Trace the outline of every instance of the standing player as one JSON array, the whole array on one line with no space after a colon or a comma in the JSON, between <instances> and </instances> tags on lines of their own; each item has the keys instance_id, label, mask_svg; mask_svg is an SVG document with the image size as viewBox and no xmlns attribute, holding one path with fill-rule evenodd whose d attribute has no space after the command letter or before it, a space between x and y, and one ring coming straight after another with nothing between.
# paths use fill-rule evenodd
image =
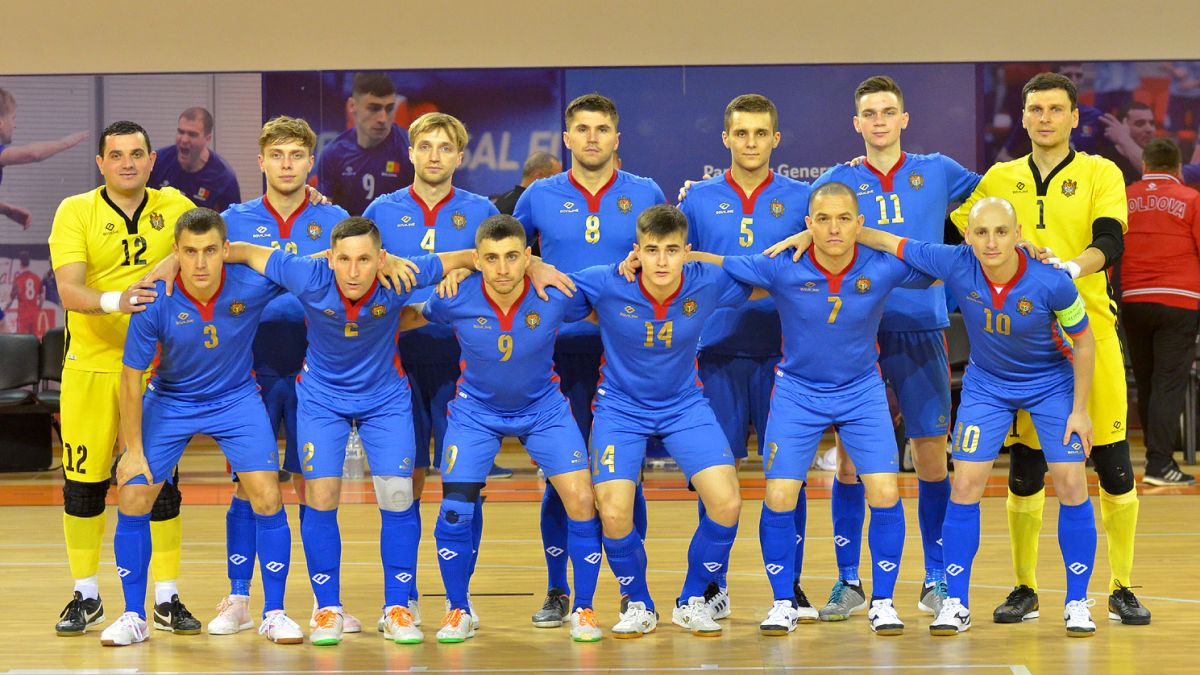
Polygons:
<instances>
[{"instance_id":1,"label":"standing player","mask_svg":"<svg viewBox=\"0 0 1200 675\"><path fill-rule=\"evenodd\" d=\"M201 107L191 107L181 112L177 124L177 133L174 145L165 147L158 151L158 158L148 184L157 188L173 186L194 201L199 206L206 207L219 212L240 201L240 190L235 172L222 157L210 148L215 121L209 111Z\"/></svg>"},{"instance_id":2,"label":"standing player","mask_svg":"<svg viewBox=\"0 0 1200 675\"><path fill-rule=\"evenodd\" d=\"M3 167L13 165L26 164L41 161L77 145L90 134L86 131L80 131L56 140L35 142L17 146L12 145L16 114L16 101L12 93L0 87L0 182L3 178ZM0 214L12 220L25 229L32 225L32 214L26 209L14 204L0 202Z\"/></svg>"},{"instance_id":3,"label":"standing player","mask_svg":"<svg viewBox=\"0 0 1200 675\"><path fill-rule=\"evenodd\" d=\"M637 215L651 205L665 203L665 196L653 180L621 171L613 165L619 141L619 117L615 102L595 92L575 98L565 109L564 145L572 154L571 170L532 183L519 198L513 214L525 226L528 240L539 242L542 259L565 272L574 272L593 265L618 263L635 243ZM581 433L587 438L592 426L592 406L599 382L602 347L599 330L588 322L565 325L555 345L555 367ZM570 590L567 581L567 515L551 483L544 493L541 515L542 537L548 571L548 591L542 608L532 618L536 627L559 627L570 611ZM645 501L638 480L635 499L639 531L645 531Z\"/></svg>"},{"instance_id":4,"label":"standing player","mask_svg":"<svg viewBox=\"0 0 1200 675\"><path fill-rule=\"evenodd\" d=\"M772 172L769 157L781 141L777 109L768 98L754 93L735 97L725 108L722 142L731 152L731 167L723 174L692 185L679 207L689 221L689 239L695 250L724 255L755 253L803 229L808 205L809 185ZM780 358L781 333L773 299L764 299L716 312L700 337L698 362L705 394L738 461L747 457L749 426L752 422L760 441L765 432L775 368ZM725 618L731 611L724 577L707 594L715 618ZM795 511L797 559L801 561L806 522L806 498L801 493ZM800 567L795 570L796 599L805 618L816 620L816 613L799 587Z\"/></svg>"},{"instance_id":5,"label":"standing player","mask_svg":"<svg viewBox=\"0 0 1200 675\"><path fill-rule=\"evenodd\" d=\"M400 189L404 184L402 163L409 143L405 131L393 122L397 101L395 85L385 72L361 72L354 75L351 95L347 101L347 108L353 119L353 126L340 134L323 148L317 170L318 190L353 215L360 215L375 197Z\"/></svg>"},{"instance_id":6,"label":"standing player","mask_svg":"<svg viewBox=\"0 0 1200 675\"><path fill-rule=\"evenodd\" d=\"M28 251L22 251L17 255L21 270L12 278L9 309L15 304L17 308L16 333L36 334L40 339L44 331L40 328L38 320L41 310L43 298L43 285L40 277L29 269L30 265L30 257Z\"/></svg>"},{"instance_id":7,"label":"standing player","mask_svg":"<svg viewBox=\"0 0 1200 675\"><path fill-rule=\"evenodd\" d=\"M175 220L194 205L176 190L145 188L155 157L144 129L131 121L114 122L102 131L96 163L106 184L94 190L66 198L58 208L48 242L66 318L66 352L63 366L61 410L64 474L64 528L68 557L75 582L74 598L63 611L55 630L59 636L79 636L104 617L96 579L113 450L118 434L118 394L128 316L155 294L135 282L170 252ZM155 628L183 633L199 633L200 625L179 600L177 588L181 542L180 493L175 481L167 481L155 500L150 519L154 552L150 565L155 577Z\"/></svg>"},{"instance_id":8,"label":"standing player","mask_svg":"<svg viewBox=\"0 0 1200 675\"><path fill-rule=\"evenodd\" d=\"M310 203L305 181L312 168L316 136L305 120L280 116L265 123L259 136L259 165L266 179L266 192L262 197L232 206L222 214L228 228L230 240L261 244L303 256L329 249L329 232L348 215L345 210L335 205ZM299 299L288 293L274 299L263 313L253 344L253 371L275 434L283 427L285 435L284 469L291 472L293 484L301 503L299 508L301 523L306 509L304 485L296 434L296 380L302 366L306 344L304 314ZM253 625L249 618L249 593L255 558L255 516L245 491L239 483L226 516L228 574L231 582L231 593L219 606L217 616L207 625L209 634L232 634ZM358 620L348 614L345 621L347 633L362 630Z\"/></svg>"},{"instance_id":9,"label":"standing player","mask_svg":"<svg viewBox=\"0 0 1200 675\"><path fill-rule=\"evenodd\" d=\"M279 490L274 436L251 372L250 347L260 315L282 289L245 267L223 265L228 250L225 223L215 211L198 207L181 215L175 226L175 253L180 265L179 294L162 297L131 319L124 351L120 390L121 426L126 449L118 467L119 511L113 550L125 596L125 613L101 634L105 646L125 646L149 638L144 606L150 543L149 518L155 495L169 479L193 435L201 432L214 437L240 477L239 489L250 495L265 593L263 619L258 632L277 643L298 644L304 639L299 626L284 614L283 599L291 552L291 537ZM143 397L144 372L154 363L155 373Z\"/></svg>"},{"instance_id":10,"label":"standing player","mask_svg":"<svg viewBox=\"0 0 1200 675\"><path fill-rule=\"evenodd\" d=\"M916 269L945 280L947 288L962 309L971 343L970 366L966 371L954 435L955 480L944 526L948 596L930 627L932 635L952 636L971 628L968 594L972 563L979 546L980 526L979 503L991 474L991 468L1018 408L1027 410L1042 438L1060 504L1058 534L1067 580L1064 616L1068 637L1090 637L1096 630L1088 609L1087 587L1094 564L1096 537L1094 515L1088 495L1084 461L1091 448L1092 430L1086 406L1095 364L1095 340L1089 329L1084 303L1069 277L1059 270L1033 262L1017 246L1022 231L1010 202L993 196L974 202L965 235L969 248L924 243L865 227L858 239L862 244L900 257ZM1064 332L1072 337L1072 347L1065 346Z\"/></svg>"},{"instance_id":11,"label":"standing player","mask_svg":"<svg viewBox=\"0 0 1200 675\"><path fill-rule=\"evenodd\" d=\"M424 317L453 329L463 350L463 373L456 396L447 411L446 446L441 464L444 496L435 531L440 566L450 608L437 637L440 642L460 642L473 636L473 613L467 594L473 555L480 547L473 521L479 516L479 494L505 435L518 437L561 495L569 518L567 547L574 570L576 596L570 620L572 640L589 643L602 638L591 603L601 560L601 524L596 514L586 447L557 381L552 362L554 337L563 323L583 319L590 311L584 301L571 301L556 291L547 301L534 296L525 273L531 257L522 225L509 215L486 218L476 232L475 266L482 273L464 279L455 298L432 298L423 306Z\"/></svg>"},{"instance_id":12,"label":"standing player","mask_svg":"<svg viewBox=\"0 0 1200 675\"><path fill-rule=\"evenodd\" d=\"M1029 156L992 166L970 198L951 215L956 225L963 230L972 204L985 196L1001 196L1012 202L1027 239L1064 260L1084 300L1096 341L1096 370L1089 401L1089 414L1095 428L1091 459L1099 478L1101 517L1107 534L1110 571L1109 618L1128 624L1149 624L1151 615L1128 587L1131 579L1138 504L1126 433L1127 395L1124 362L1116 327L1116 307L1109 293L1107 271L1121 257L1127 220L1126 194L1120 170L1109 160L1072 150L1071 131L1080 123L1075 84L1059 74L1044 73L1034 76L1023 88L1023 121L1034 148ZM1007 441L1012 455L1009 479L1008 516L1017 586L994 614L995 622L1014 623L1038 616L1036 564L1044 501L1045 461L1028 414L1021 412Z\"/></svg>"},{"instance_id":13,"label":"standing player","mask_svg":"<svg viewBox=\"0 0 1200 675\"><path fill-rule=\"evenodd\" d=\"M944 294L940 288L898 288L888 296L878 335L879 363L884 379L896 391L918 479L918 516L924 553L925 577L917 608L935 616L945 595L941 528L951 488L946 465L946 445L950 414L949 358L943 330L949 325ZM942 243L948 206L968 197L980 178L942 154L907 154L901 148L901 134L909 120L900 86L888 76L873 76L860 83L855 92L854 129L865 139L866 159L862 164L834 166L814 182L814 187L833 181L855 186L860 211L873 227L920 241ZM855 466L840 447L831 503L839 578L819 616L825 621L844 620L867 603L857 574L864 520L863 485L858 482Z\"/></svg>"}]
</instances>

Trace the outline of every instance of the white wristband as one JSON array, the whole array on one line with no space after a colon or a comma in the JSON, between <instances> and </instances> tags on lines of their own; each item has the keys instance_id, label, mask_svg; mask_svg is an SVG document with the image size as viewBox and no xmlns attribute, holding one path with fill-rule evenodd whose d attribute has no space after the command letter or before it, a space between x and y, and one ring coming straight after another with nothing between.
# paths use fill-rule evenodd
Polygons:
<instances>
[{"instance_id":1,"label":"white wristband","mask_svg":"<svg viewBox=\"0 0 1200 675\"><path fill-rule=\"evenodd\" d=\"M1072 279L1078 279L1081 272L1081 268L1079 264L1073 261L1066 261L1063 265L1064 269L1066 269L1070 275Z\"/></svg>"},{"instance_id":2,"label":"white wristband","mask_svg":"<svg viewBox=\"0 0 1200 675\"><path fill-rule=\"evenodd\" d=\"M110 291L101 293L100 302L100 308L107 313L115 313L120 311L120 302L121 292L115 291Z\"/></svg>"}]
</instances>

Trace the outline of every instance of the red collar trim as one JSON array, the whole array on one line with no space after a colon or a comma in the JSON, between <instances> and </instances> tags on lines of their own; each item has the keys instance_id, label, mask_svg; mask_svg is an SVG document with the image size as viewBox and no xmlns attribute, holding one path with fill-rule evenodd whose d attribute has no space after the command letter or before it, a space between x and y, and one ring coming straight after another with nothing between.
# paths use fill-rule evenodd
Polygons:
<instances>
[{"instance_id":1,"label":"red collar trim","mask_svg":"<svg viewBox=\"0 0 1200 675\"><path fill-rule=\"evenodd\" d=\"M345 316L348 321L357 321L360 310L373 295L378 285L378 281L376 278L366 292L358 301L351 301L344 295L335 280L335 287L344 306L345 310Z\"/></svg>"},{"instance_id":2,"label":"red collar trim","mask_svg":"<svg viewBox=\"0 0 1200 675\"><path fill-rule=\"evenodd\" d=\"M573 174L573 170L568 171L568 180L587 200L589 213L597 213L600 209L602 199L605 194L612 186L616 181L618 174L617 170L614 169L611 177L607 183L603 186L594 194L590 193L586 188L576 180Z\"/></svg>"},{"instance_id":3,"label":"red collar trim","mask_svg":"<svg viewBox=\"0 0 1200 675\"><path fill-rule=\"evenodd\" d=\"M724 175L726 182L730 185L741 200L744 215L749 215L753 213L756 201L760 195L773 181L774 175L774 171L769 171L766 178L755 188L751 194L746 195L741 188L732 177L731 170L727 169Z\"/></svg>"},{"instance_id":4,"label":"red collar trim","mask_svg":"<svg viewBox=\"0 0 1200 675\"><path fill-rule=\"evenodd\" d=\"M513 324L516 314L527 295L531 285L528 277L523 277L523 288L521 293L516 300L507 313L503 312L499 306L493 299L488 292L486 284L483 280L481 274L481 285L484 296L500 323L502 332L511 332Z\"/></svg>"},{"instance_id":5,"label":"red collar trim","mask_svg":"<svg viewBox=\"0 0 1200 675\"><path fill-rule=\"evenodd\" d=\"M226 279L226 270L223 266L220 285L217 290L207 303L202 303L199 301L188 292L182 278L181 274L177 275L175 286L187 299L191 301L200 313L203 321L208 322L212 322L216 303L223 289L224 283Z\"/></svg>"},{"instance_id":6,"label":"red collar trim","mask_svg":"<svg viewBox=\"0 0 1200 675\"><path fill-rule=\"evenodd\" d=\"M853 256L849 264L839 273L833 273L824 268L816 258L814 250L811 247L806 253L815 268L823 274L826 278L830 293L836 294L840 293L841 286L846 274L852 270L857 260L858 247L856 243Z\"/></svg>"},{"instance_id":7,"label":"red collar trim","mask_svg":"<svg viewBox=\"0 0 1200 675\"><path fill-rule=\"evenodd\" d=\"M292 227L301 214L308 208L309 204L307 198L302 202L301 206L286 219L283 218L264 195L263 199L263 203L266 209L276 221L281 237L290 240Z\"/></svg>"},{"instance_id":8,"label":"red collar trim","mask_svg":"<svg viewBox=\"0 0 1200 675\"><path fill-rule=\"evenodd\" d=\"M898 161L887 174L881 172L868 161L864 161L864 165L879 179L883 192L893 192L893 181L896 174L906 161L906 153L902 152Z\"/></svg>"},{"instance_id":9,"label":"red collar trim","mask_svg":"<svg viewBox=\"0 0 1200 675\"><path fill-rule=\"evenodd\" d=\"M1001 285L1001 289L998 293L995 287L997 284L988 277L986 272L981 265L981 270L988 285L988 290L991 295L993 308L997 310L1003 308L1008 295L1023 276L1027 268L1027 257L1023 252L1018 252L1019 258L1019 262L1017 271L1009 281Z\"/></svg>"},{"instance_id":10,"label":"red collar trim","mask_svg":"<svg viewBox=\"0 0 1200 675\"><path fill-rule=\"evenodd\" d=\"M638 280L639 288L644 296L650 303L653 310L656 320L665 320L670 306L680 293L684 285L684 276L682 270L679 285L675 291L660 304L654 298L646 288L643 283L642 275L638 274Z\"/></svg>"},{"instance_id":11,"label":"red collar trim","mask_svg":"<svg viewBox=\"0 0 1200 675\"><path fill-rule=\"evenodd\" d=\"M427 228L435 226L438 214L443 207L455 196L455 188L452 187L445 197L444 197L431 208L427 206L426 202L417 195L411 185L407 191L411 199L419 206L423 214L424 224Z\"/></svg>"}]
</instances>

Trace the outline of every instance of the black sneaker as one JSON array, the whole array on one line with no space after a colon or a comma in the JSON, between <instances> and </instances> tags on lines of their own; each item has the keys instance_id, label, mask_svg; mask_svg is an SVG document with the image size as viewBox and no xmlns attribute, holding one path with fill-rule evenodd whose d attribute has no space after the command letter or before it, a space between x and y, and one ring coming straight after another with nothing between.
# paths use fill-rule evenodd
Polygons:
<instances>
[{"instance_id":1,"label":"black sneaker","mask_svg":"<svg viewBox=\"0 0 1200 675\"><path fill-rule=\"evenodd\" d=\"M794 583L793 588L794 597L793 600L798 613L797 623L816 623L819 619L819 615L817 610L811 604L806 595L798 583Z\"/></svg>"},{"instance_id":2,"label":"black sneaker","mask_svg":"<svg viewBox=\"0 0 1200 675\"><path fill-rule=\"evenodd\" d=\"M1143 482L1150 485L1161 486L1187 486L1195 484L1195 480L1194 476L1183 472L1176 463L1172 461L1169 465L1160 470L1154 470L1148 467L1144 475Z\"/></svg>"},{"instance_id":3,"label":"black sneaker","mask_svg":"<svg viewBox=\"0 0 1200 675\"><path fill-rule=\"evenodd\" d=\"M570 599L563 589L553 588L548 591L543 605L541 609L533 615L532 620L534 626L541 628L555 628L560 627L571 612L570 605Z\"/></svg>"},{"instance_id":4,"label":"black sneaker","mask_svg":"<svg viewBox=\"0 0 1200 675\"><path fill-rule=\"evenodd\" d=\"M1147 625L1151 623L1151 612L1140 603L1130 588L1122 585L1118 581L1118 589L1111 594L1108 601L1108 615L1110 620L1120 620L1122 624L1133 625Z\"/></svg>"},{"instance_id":5,"label":"black sneaker","mask_svg":"<svg viewBox=\"0 0 1200 675\"><path fill-rule=\"evenodd\" d=\"M105 618L102 600L98 597L94 599L85 599L79 591L75 591L73 598L62 611L55 629L58 636L66 637L81 636L85 634L88 628L103 622Z\"/></svg>"},{"instance_id":6,"label":"black sneaker","mask_svg":"<svg viewBox=\"0 0 1200 675\"><path fill-rule=\"evenodd\" d=\"M177 594L172 596L169 602L160 603L155 606L153 623L155 629L167 631L183 635L192 635L201 633L201 623L187 610Z\"/></svg>"},{"instance_id":7,"label":"black sneaker","mask_svg":"<svg viewBox=\"0 0 1200 675\"><path fill-rule=\"evenodd\" d=\"M993 614L994 622L1005 624L1019 623L1027 619L1039 618L1040 614L1037 593L1027 586L1021 585L1015 588L1008 596L1005 602L996 608Z\"/></svg>"}]
</instances>

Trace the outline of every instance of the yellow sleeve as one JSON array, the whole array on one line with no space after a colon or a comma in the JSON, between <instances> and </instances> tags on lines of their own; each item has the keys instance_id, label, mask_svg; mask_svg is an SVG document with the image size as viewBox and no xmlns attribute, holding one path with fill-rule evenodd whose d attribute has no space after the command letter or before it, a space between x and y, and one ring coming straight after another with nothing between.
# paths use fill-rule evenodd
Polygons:
<instances>
[{"instance_id":1,"label":"yellow sleeve","mask_svg":"<svg viewBox=\"0 0 1200 675\"><path fill-rule=\"evenodd\" d=\"M973 205L979 200L988 196L989 180L992 174L992 170L988 170L984 175L970 196L961 203L951 214L950 218L960 233L965 233L967 226L968 216Z\"/></svg>"},{"instance_id":2,"label":"yellow sleeve","mask_svg":"<svg viewBox=\"0 0 1200 675\"><path fill-rule=\"evenodd\" d=\"M49 239L49 243L52 265L56 268L67 264L88 261L85 225L82 215L85 211L79 196L66 198L61 202L55 214Z\"/></svg>"},{"instance_id":3,"label":"yellow sleeve","mask_svg":"<svg viewBox=\"0 0 1200 675\"><path fill-rule=\"evenodd\" d=\"M1100 159L1098 163L1097 174L1095 181L1096 189L1093 202L1093 220L1104 217L1116 219L1122 224L1122 232L1128 232L1128 203L1123 176L1119 168L1111 161Z\"/></svg>"}]
</instances>

